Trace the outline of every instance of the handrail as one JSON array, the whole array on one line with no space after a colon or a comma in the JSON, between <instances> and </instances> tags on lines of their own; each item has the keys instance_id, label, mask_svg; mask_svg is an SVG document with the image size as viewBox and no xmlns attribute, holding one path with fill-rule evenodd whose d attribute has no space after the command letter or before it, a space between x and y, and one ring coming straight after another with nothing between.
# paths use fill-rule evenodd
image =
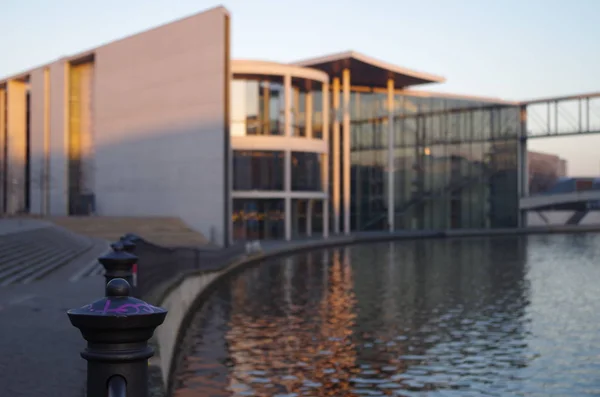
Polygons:
<instances>
[{"instance_id":1,"label":"handrail","mask_svg":"<svg viewBox=\"0 0 600 397\"><path fill-rule=\"evenodd\" d=\"M127 385L126 381L123 377L119 375L115 375L110 378L108 382L108 397L127 397Z\"/></svg>"}]
</instances>

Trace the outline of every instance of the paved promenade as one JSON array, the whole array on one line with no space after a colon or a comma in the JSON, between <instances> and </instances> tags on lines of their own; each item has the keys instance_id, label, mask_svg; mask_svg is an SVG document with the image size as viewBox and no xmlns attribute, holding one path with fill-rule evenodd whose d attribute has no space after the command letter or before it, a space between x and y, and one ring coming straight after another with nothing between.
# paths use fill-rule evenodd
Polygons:
<instances>
[{"instance_id":1,"label":"paved promenade","mask_svg":"<svg viewBox=\"0 0 600 397\"><path fill-rule=\"evenodd\" d=\"M8 284L0 288L0 327L1 331L0 346L0 395L15 397L83 397L86 371L86 363L78 354L85 346L85 342L76 328L72 327L66 314L67 309L79 307L103 296L103 277L95 275L83 275L75 281L71 280L74 275L79 273L100 255L106 251L106 242L92 241L84 251L60 266L45 274L39 279ZM50 225L41 222L25 222L1 220L0 225L0 245L20 233L35 233ZM7 260L0 264L6 268L11 262Z\"/></svg>"},{"instance_id":2,"label":"paved promenade","mask_svg":"<svg viewBox=\"0 0 600 397\"><path fill-rule=\"evenodd\" d=\"M76 283L50 280L28 285L17 285L0 289L0 322L2 329L2 338L0 338L0 385L3 395L14 397L81 397L85 381L86 363L78 354L86 346L78 330L71 326L66 313L68 309L82 306L103 295L102 277L89 277Z\"/></svg>"}]
</instances>

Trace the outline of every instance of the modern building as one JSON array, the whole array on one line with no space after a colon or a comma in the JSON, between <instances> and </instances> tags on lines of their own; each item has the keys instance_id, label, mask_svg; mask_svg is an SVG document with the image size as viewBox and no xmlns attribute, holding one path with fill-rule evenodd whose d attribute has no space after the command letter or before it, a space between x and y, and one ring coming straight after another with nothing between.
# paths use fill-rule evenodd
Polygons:
<instances>
[{"instance_id":1,"label":"modern building","mask_svg":"<svg viewBox=\"0 0 600 397\"><path fill-rule=\"evenodd\" d=\"M247 239L277 239L376 230L516 227L520 223L518 200L528 187L517 166L527 156L517 141L527 115L515 102L420 91L413 87L443 82L445 78L396 66L351 51L290 64L230 59L230 17L227 9L220 7L2 79L0 83L0 207L5 214L28 213L44 215L177 216L218 243Z\"/></svg>"},{"instance_id":2,"label":"modern building","mask_svg":"<svg viewBox=\"0 0 600 397\"><path fill-rule=\"evenodd\" d=\"M529 193L534 194L547 191L553 187L559 179L567 176L567 161L556 155L545 153L529 151L527 156L529 177Z\"/></svg>"}]
</instances>

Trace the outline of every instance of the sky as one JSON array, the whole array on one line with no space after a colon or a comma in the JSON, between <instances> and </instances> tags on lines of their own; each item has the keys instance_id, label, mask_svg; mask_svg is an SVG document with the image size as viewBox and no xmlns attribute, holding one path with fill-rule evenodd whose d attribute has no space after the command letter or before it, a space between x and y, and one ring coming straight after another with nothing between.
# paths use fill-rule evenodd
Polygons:
<instances>
[{"instance_id":1,"label":"sky","mask_svg":"<svg viewBox=\"0 0 600 397\"><path fill-rule=\"evenodd\" d=\"M0 0L0 77L12 75L69 54L73 54L218 5L224 5L232 15L232 57L288 62L351 49L405 67L444 76L448 82L421 88L430 90L520 100L600 91L600 53L597 49L597 41L600 36L600 0L507 0L499 1L477 0L235 0L218 2L202 0L105 0L100 2L67 0ZM600 134L586 137L545 139L530 141L530 149L557 154L569 160L569 173L573 175L600 175Z\"/></svg>"}]
</instances>

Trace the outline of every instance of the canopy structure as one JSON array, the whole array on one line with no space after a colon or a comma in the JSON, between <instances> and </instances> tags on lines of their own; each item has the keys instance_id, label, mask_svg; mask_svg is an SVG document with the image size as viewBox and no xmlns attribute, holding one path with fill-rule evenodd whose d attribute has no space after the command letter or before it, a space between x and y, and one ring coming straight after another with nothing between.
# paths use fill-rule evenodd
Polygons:
<instances>
[{"instance_id":1,"label":"canopy structure","mask_svg":"<svg viewBox=\"0 0 600 397\"><path fill-rule=\"evenodd\" d=\"M384 62L353 51L349 51L301 61L293 63L300 66L310 67L321 70L327 73L331 76L339 76L345 68L350 69L351 81L351 85L355 86L378 87L382 88L386 87L389 79L393 79L395 88L402 88L421 84L432 83L440 83L445 81L444 77L439 76L412 70Z\"/></svg>"}]
</instances>

